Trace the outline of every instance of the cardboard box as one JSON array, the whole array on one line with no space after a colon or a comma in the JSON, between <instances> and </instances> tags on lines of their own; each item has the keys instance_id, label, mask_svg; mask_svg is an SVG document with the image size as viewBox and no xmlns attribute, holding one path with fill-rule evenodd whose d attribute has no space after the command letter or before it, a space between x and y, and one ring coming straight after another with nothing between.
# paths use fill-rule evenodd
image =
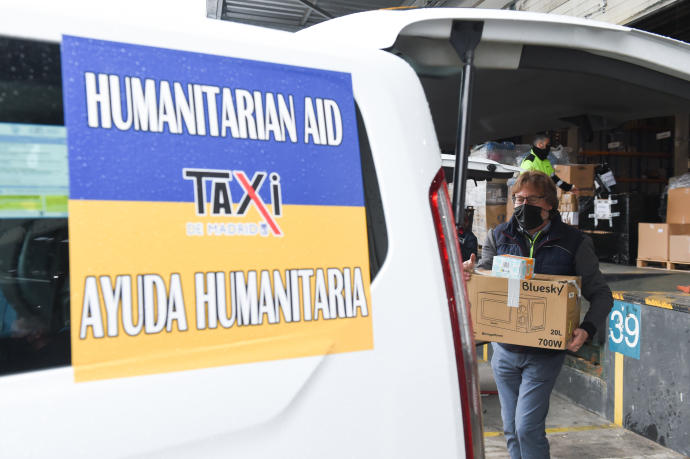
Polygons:
<instances>
[{"instance_id":1,"label":"cardboard box","mask_svg":"<svg viewBox=\"0 0 690 459\"><path fill-rule=\"evenodd\" d=\"M562 221L567 224L577 227L579 222L579 215L578 208L579 210L578 198L575 194L567 192L569 193L562 193L559 198L559 205L558 209L561 216Z\"/></svg>"},{"instance_id":2,"label":"cardboard box","mask_svg":"<svg viewBox=\"0 0 690 459\"><path fill-rule=\"evenodd\" d=\"M506 222L506 203L508 199L507 192L506 180L479 181L475 184L473 180L468 180L466 192L466 205L475 207L473 221L472 230L481 246L486 240L488 231L501 223Z\"/></svg>"},{"instance_id":3,"label":"cardboard box","mask_svg":"<svg viewBox=\"0 0 690 459\"><path fill-rule=\"evenodd\" d=\"M521 279L530 279L534 277L534 259L529 257L524 257L513 255L498 255L493 257L492 266L492 275L502 277Z\"/></svg>"},{"instance_id":4,"label":"cardboard box","mask_svg":"<svg viewBox=\"0 0 690 459\"><path fill-rule=\"evenodd\" d=\"M578 278L574 277L537 274L533 279L511 279L475 273L467 284L468 295L471 305L471 314L475 339L479 341L489 341L552 349L565 349L567 342L573 331L579 324L580 319Z\"/></svg>"},{"instance_id":5,"label":"cardboard box","mask_svg":"<svg viewBox=\"0 0 690 459\"><path fill-rule=\"evenodd\" d=\"M588 164L572 164L570 165L554 165L554 170L557 176L564 181L574 185L579 189L580 196L594 196L594 178L596 165ZM558 187L559 196L563 193Z\"/></svg>"},{"instance_id":6,"label":"cardboard box","mask_svg":"<svg viewBox=\"0 0 690 459\"><path fill-rule=\"evenodd\" d=\"M506 217L505 215L506 209L506 205L488 205L475 207L472 230L477 238L480 245L483 245L487 239L488 231L494 228L505 221Z\"/></svg>"},{"instance_id":7,"label":"cardboard box","mask_svg":"<svg viewBox=\"0 0 690 459\"><path fill-rule=\"evenodd\" d=\"M674 224L690 224L690 188L686 187L684 188L677 188L669 190L668 194L667 215L667 223Z\"/></svg>"},{"instance_id":8,"label":"cardboard box","mask_svg":"<svg viewBox=\"0 0 690 459\"><path fill-rule=\"evenodd\" d=\"M669 238L675 235L690 235L690 225L653 223L639 223L638 228L638 259L648 260L665 261L669 261Z\"/></svg>"},{"instance_id":9,"label":"cardboard box","mask_svg":"<svg viewBox=\"0 0 690 459\"><path fill-rule=\"evenodd\" d=\"M558 209L560 213L569 212L578 212L579 207L578 202L578 197L574 194L569 192L567 193L563 193L559 198L559 205Z\"/></svg>"},{"instance_id":10,"label":"cardboard box","mask_svg":"<svg viewBox=\"0 0 690 459\"><path fill-rule=\"evenodd\" d=\"M690 235L672 235L669 239L669 257L672 262L690 263Z\"/></svg>"}]
</instances>

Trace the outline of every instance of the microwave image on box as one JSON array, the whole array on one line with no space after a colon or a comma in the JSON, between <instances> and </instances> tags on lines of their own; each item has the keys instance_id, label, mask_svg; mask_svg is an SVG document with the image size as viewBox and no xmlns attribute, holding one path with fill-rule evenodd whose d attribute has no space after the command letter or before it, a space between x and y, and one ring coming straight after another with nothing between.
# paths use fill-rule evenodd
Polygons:
<instances>
[{"instance_id":1,"label":"microwave image on box","mask_svg":"<svg viewBox=\"0 0 690 459\"><path fill-rule=\"evenodd\" d=\"M533 296L520 296L519 307L508 307L507 304L508 295L504 292L479 292L477 300L477 322L491 326L524 333L533 332L544 330L546 318L546 302L545 298Z\"/></svg>"}]
</instances>

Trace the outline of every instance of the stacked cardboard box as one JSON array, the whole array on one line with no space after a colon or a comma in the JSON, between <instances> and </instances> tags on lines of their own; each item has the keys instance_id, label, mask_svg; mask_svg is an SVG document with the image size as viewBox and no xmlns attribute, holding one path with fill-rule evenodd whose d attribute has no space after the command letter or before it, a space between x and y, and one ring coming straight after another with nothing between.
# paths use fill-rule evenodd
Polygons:
<instances>
[{"instance_id":1,"label":"stacked cardboard box","mask_svg":"<svg viewBox=\"0 0 690 459\"><path fill-rule=\"evenodd\" d=\"M560 195L558 209L564 223L577 227L579 222L579 214L578 197L572 193L564 193Z\"/></svg>"},{"instance_id":2,"label":"stacked cardboard box","mask_svg":"<svg viewBox=\"0 0 690 459\"><path fill-rule=\"evenodd\" d=\"M676 188L669 190L668 194L667 217L667 223L678 224L690 224L690 187L685 187L683 188Z\"/></svg>"},{"instance_id":3,"label":"stacked cardboard box","mask_svg":"<svg viewBox=\"0 0 690 459\"><path fill-rule=\"evenodd\" d=\"M690 235L690 225L662 223L639 223L638 240L638 260L665 261L670 261L670 238L679 235Z\"/></svg>"},{"instance_id":4,"label":"stacked cardboard box","mask_svg":"<svg viewBox=\"0 0 690 459\"><path fill-rule=\"evenodd\" d=\"M682 263L690 263L690 188L676 188L668 191L667 224L639 223L639 229L638 260L666 261Z\"/></svg>"},{"instance_id":5,"label":"stacked cardboard box","mask_svg":"<svg viewBox=\"0 0 690 459\"><path fill-rule=\"evenodd\" d=\"M673 235L669 237L669 258L671 262L684 263L690 263L690 235L686 234L681 235ZM690 226L690 225L683 225L686 226Z\"/></svg>"},{"instance_id":6,"label":"stacked cardboard box","mask_svg":"<svg viewBox=\"0 0 690 459\"><path fill-rule=\"evenodd\" d=\"M667 216L667 224L683 228L669 235L669 261L681 263L690 263L690 187L669 189L668 195Z\"/></svg>"},{"instance_id":7,"label":"stacked cardboard box","mask_svg":"<svg viewBox=\"0 0 690 459\"><path fill-rule=\"evenodd\" d=\"M557 176L564 181L573 185L579 190L580 196L594 196L594 181L596 165L590 164L571 164L569 165L555 165L554 170ZM559 187L558 192L559 196L564 193Z\"/></svg>"}]
</instances>

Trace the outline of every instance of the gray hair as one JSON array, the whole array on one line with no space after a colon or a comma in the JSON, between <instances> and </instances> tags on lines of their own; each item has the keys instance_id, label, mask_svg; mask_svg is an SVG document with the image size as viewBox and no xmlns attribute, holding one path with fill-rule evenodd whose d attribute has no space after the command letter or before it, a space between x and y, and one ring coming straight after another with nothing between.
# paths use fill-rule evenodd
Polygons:
<instances>
[{"instance_id":1,"label":"gray hair","mask_svg":"<svg viewBox=\"0 0 690 459\"><path fill-rule=\"evenodd\" d=\"M535 144L541 141L548 140L550 141L551 140L550 136L544 133L540 133L536 135L535 135L533 139L533 144Z\"/></svg>"}]
</instances>

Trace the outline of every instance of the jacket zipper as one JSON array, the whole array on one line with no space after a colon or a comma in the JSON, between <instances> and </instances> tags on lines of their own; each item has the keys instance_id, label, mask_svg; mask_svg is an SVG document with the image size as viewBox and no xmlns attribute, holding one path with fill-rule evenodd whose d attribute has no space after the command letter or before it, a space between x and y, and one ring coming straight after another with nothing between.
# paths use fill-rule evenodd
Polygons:
<instances>
[{"instance_id":1,"label":"jacket zipper","mask_svg":"<svg viewBox=\"0 0 690 459\"><path fill-rule=\"evenodd\" d=\"M528 252L526 245L523 245L520 241L504 231L501 233L511 240L517 243L522 250L523 256L527 256ZM549 239L547 235L547 238L534 248L533 254L548 242L555 242L560 240L560 238Z\"/></svg>"},{"instance_id":2,"label":"jacket zipper","mask_svg":"<svg viewBox=\"0 0 690 459\"><path fill-rule=\"evenodd\" d=\"M521 248L522 254L522 256L527 256L528 251L527 250L526 246L517 239L514 238L509 234L504 231L501 233L511 240L517 243L517 245Z\"/></svg>"}]
</instances>

